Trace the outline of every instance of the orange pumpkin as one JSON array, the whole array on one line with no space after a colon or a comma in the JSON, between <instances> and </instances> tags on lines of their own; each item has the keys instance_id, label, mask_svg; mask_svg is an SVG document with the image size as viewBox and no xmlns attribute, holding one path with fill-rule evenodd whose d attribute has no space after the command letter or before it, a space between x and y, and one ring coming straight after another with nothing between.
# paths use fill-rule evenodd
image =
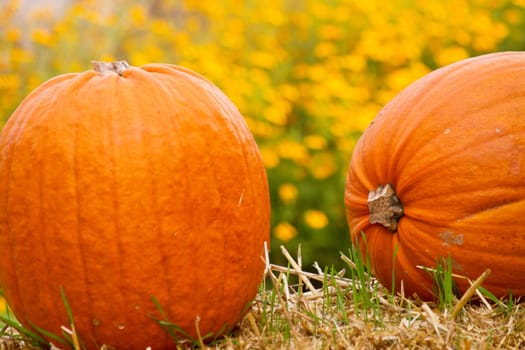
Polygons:
<instances>
[{"instance_id":1,"label":"orange pumpkin","mask_svg":"<svg viewBox=\"0 0 525 350\"><path fill-rule=\"evenodd\" d=\"M434 71L409 86L384 107L359 140L354 150L348 173L345 194L347 217L353 239L365 236L360 242L363 253L365 239L372 269L381 283L390 289L394 273L395 287L399 292L402 283L406 295L416 293L425 300L433 297L432 280L428 272L417 266L433 268L441 258L451 258L454 273L474 280L488 268L492 271L483 286L496 295L525 295L525 52L504 52L467 59ZM467 279L457 277L456 282L462 292L470 285Z\"/></svg>"},{"instance_id":2,"label":"orange pumpkin","mask_svg":"<svg viewBox=\"0 0 525 350\"><path fill-rule=\"evenodd\" d=\"M165 318L152 300L156 298L168 322L175 324L192 338L209 335L219 336L230 330L245 315L263 276L264 241L269 241L269 194L265 170L254 139L238 110L218 88L201 76L184 68L167 64L151 64L131 68L125 62L95 63L95 70L58 76L41 85L24 100L7 122L0 136L0 283L10 306L23 325L61 334L61 326L70 327L60 288L70 304L77 332L89 350L106 343L121 349L175 349L175 343L157 321Z\"/></svg>"}]
</instances>

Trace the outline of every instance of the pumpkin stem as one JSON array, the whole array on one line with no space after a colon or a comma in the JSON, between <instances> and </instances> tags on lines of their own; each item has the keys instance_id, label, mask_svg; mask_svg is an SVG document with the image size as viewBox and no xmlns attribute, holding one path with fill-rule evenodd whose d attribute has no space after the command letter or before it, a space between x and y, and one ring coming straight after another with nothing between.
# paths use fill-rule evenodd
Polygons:
<instances>
[{"instance_id":1,"label":"pumpkin stem","mask_svg":"<svg viewBox=\"0 0 525 350\"><path fill-rule=\"evenodd\" d=\"M110 62L96 61L91 61L94 70L99 73L112 72L114 72L118 74L118 75L122 75L123 72L131 66L125 61L123 60L121 61Z\"/></svg>"},{"instance_id":2,"label":"pumpkin stem","mask_svg":"<svg viewBox=\"0 0 525 350\"><path fill-rule=\"evenodd\" d=\"M372 224L378 223L384 226L388 229L393 232L397 231L398 222L404 213L404 209L391 184L381 185L375 190L371 190L368 195L368 204L370 215L369 222Z\"/></svg>"}]
</instances>

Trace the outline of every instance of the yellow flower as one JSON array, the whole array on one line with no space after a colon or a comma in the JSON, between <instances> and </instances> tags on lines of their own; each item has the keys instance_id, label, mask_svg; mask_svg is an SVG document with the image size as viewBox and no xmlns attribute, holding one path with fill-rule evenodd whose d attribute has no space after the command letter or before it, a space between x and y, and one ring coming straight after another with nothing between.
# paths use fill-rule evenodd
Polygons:
<instances>
[{"instance_id":1,"label":"yellow flower","mask_svg":"<svg viewBox=\"0 0 525 350\"><path fill-rule=\"evenodd\" d=\"M173 33L174 29L170 27L169 23L163 20L155 19L150 23L149 27L150 31L153 36L164 37L168 37L171 35L177 36L178 38L179 33Z\"/></svg>"},{"instance_id":2,"label":"yellow flower","mask_svg":"<svg viewBox=\"0 0 525 350\"><path fill-rule=\"evenodd\" d=\"M260 86L260 87L269 85L271 84L270 77L269 77L267 72L262 69L254 68L249 70L249 77L251 82L256 85Z\"/></svg>"},{"instance_id":3,"label":"yellow flower","mask_svg":"<svg viewBox=\"0 0 525 350\"><path fill-rule=\"evenodd\" d=\"M324 212L319 210L307 210L304 214L304 219L307 225L314 229L321 229L327 226L329 221L328 218Z\"/></svg>"},{"instance_id":4,"label":"yellow flower","mask_svg":"<svg viewBox=\"0 0 525 350\"><path fill-rule=\"evenodd\" d=\"M315 150L321 150L327 147L327 140L323 136L317 135L309 135L304 137L303 141L306 146L310 149Z\"/></svg>"},{"instance_id":5,"label":"yellow flower","mask_svg":"<svg viewBox=\"0 0 525 350\"><path fill-rule=\"evenodd\" d=\"M452 46L454 47L449 47L442 50L436 55L436 61L440 66L444 66L469 57L468 52L464 48L457 46Z\"/></svg>"},{"instance_id":6,"label":"yellow flower","mask_svg":"<svg viewBox=\"0 0 525 350\"><path fill-rule=\"evenodd\" d=\"M319 33L322 38L328 40L335 40L341 38L343 35L343 31L341 27L342 26L331 24L327 24L322 26L319 28Z\"/></svg>"},{"instance_id":7,"label":"yellow flower","mask_svg":"<svg viewBox=\"0 0 525 350\"><path fill-rule=\"evenodd\" d=\"M280 95L284 98L290 101L296 101L299 97L299 91L297 87L297 86L290 84L285 84L281 86L280 86L278 90L279 95Z\"/></svg>"},{"instance_id":8,"label":"yellow flower","mask_svg":"<svg viewBox=\"0 0 525 350\"><path fill-rule=\"evenodd\" d=\"M33 52L22 48L14 47L16 48L11 49L10 52L11 56L11 60L10 65L11 63L12 68L18 68L19 65L30 62L33 58Z\"/></svg>"},{"instance_id":9,"label":"yellow flower","mask_svg":"<svg viewBox=\"0 0 525 350\"><path fill-rule=\"evenodd\" d=\"M0 89L5 90L15 90L19 88L21 84L21 80L19 76L16 74L0 74Z\"/></svg>"},{"instance_id":10,"label":"yellow flower","mask_svg":"<svg viewBox=\"0 0 525 350\"><path fill-rule=\"evenodd\" d=\"M308 159L308 151L304 145L296 141L290 140L285 139L279 143L278 148L278 153L281 157L289 159L300 162L304 161Z\"/></svg>"},{"instance_id":11,"label":"yellow flower","mask_svg":"<svg viewBox=\"0 0 525 350\"><path fill-rule=\"evenodd\" d=\"M21 36L21 32L19 28L16 28L13 27L9 28L5 31L4 36L5 40L10 43L16 43L20 41Z\"/></svg>"},{"instance_id":12,"label":"yellow flower","mask_svg":"<svg viewBox=\"0 0 525 350\"><path fill-rule=\"evenodd\" d=\"M249 58L250 63L254 66L262 68L270 69L271 68L277 63L279 59L278 55L275 54L275 52L255 51L250 53Z\"/></svg>"},{"instance_id":13,"label":"yellow flower","mask_svg":"<svg viewBox=\"0 0 525 350\"><path fill-rule=\"evenodd\" d=\"M356 139L347 137L343 137L338 139L337 140L337 148L342 154L346 154L348 156L345 158L350 159L351 155L356 143Z\"/></svg>"},{"instance_id":14,"label":"yellow flower","mask_svg":"<svg viewBox=\"0 0 525 350\"><path fill-rule=\"evenodd\" d=\"M386 84L394 91L399 92L408 85L429 72L429 70L422 62L417 62L408 67L394 70L386 77ZM440 65L445 65L467 57L468 57L468 53L463 49L459 47L452 47L442 51L436 58L436 59Z\"/></svg>"},{"instance_id":15,"label":"yellow flower","mask_svg":"<svg viewBox=\"0 0 525 350\"><path fill-rule=\"evenodd\" d=\"M320 58L325 58L333 56L337 54L337 47L331 42L322 42L317 45L316 46L314 50L316 56Z\"/></svg>"},{"instance_id":16,"label":"yellow flower","mask_svg":"<svg viewBox=\"0 0 525 350\"><path fill-rule=\"evenodd\" d=\"M315 15L316 18L323 19L331 19L333 15L333 10L331 6L326 2L322 1L310 1L312 2L307 2L310 6L309 10L311 15Z\"/></svg>"},{"instance_id":17,"label":"yellow flower","mask_svg":"<svg viewBox=\"0 0 525 350\"><path fill-rule=\"evenodd\" d=\"M278 153L271 147L261 147L260 150L261 155L263 160L263 162L266 168L273 168L277 166L279 164L280 160Z\"/></svg>"},{"instance_id":18,"label":"yellow flower","mask_svg":"<svg viewBox=\"0 0 525 350\"><path fill-rule=\"evenodd\" d=\"M147 17L146 12L143 6L142 6L138 4L132 6L129 10L129 17L131 21L134 26L141 26L146 23Z\"/></svg>"},{"instance_id":19,"label":"yellow flower","mask_svg":"<svg viewBox=\"0 0 525 350\"><path fill-rule=\"evenodd\" d=\"M308 79L309 77L312 81L319 82L324 82L329 76L329 72L327 72L327 68L325 65L321 64L313 64L307 68L308 72Z\"/></svg>"},{"instance_id":20,"label":"yellow flower","mask_svg":"<svg viewBox=\"0 0 525 350\"><path fill-rule=\"evenodd\" d=\"M37 76L33 75L29 77L26 83L26 88L29 90L27 91L31 91L38 87L42 82L41 78Z\"/></svg>"},{"instance_id":21,"label":"yellow flower","mask_svg":"<svg viewBox=\"0 0 525 350\"><path fill-rule=\"evenodd\" d=\"M51 36L49 32L45 29L41 28L37 28L32 31L31 36L32 41L37 44L44 46L49 46L51 42Z\"/></svg>"},{"instance_id":22,"label":"yellow flower","mask_svg":"<svg viewBox=\"0 0 525 350\"><path fill-rule=\"evenodd\" d=\"M342 57L344 58L341 63L342 68L348 69L348 70L356 72L360 72L365 70L367 62L365 57L361 55L360 55L351 54L346 56Z\"/></svg>"},{"instance_id":23,"label":"yellow flower","mask_svg":"<svg viewBox=\"0 0 525 350\"><path fill-rule=\"evenodd\" d=\"M522 13L519 11L515 9L508 9L510 10L506 10L504 14L504 17L506 21L507 22L514 25L518 25L522 20Z\"/></svg>"},{"instance_id":24,"label":"yellow flower","mask_svg":"<svg viewBox=\"0 0 525 350\"><path fill-rule=\"evenodd\" d=\"M285 203L289 203L295 201L298 195L298 190L296 186L292 184L288 183L284 184L282 184L279 188L278 192L279 194L279 198Z\"/></svg>"},{"instance_id":25,"label":"yellow flower","mask_svg":"<svg viewBox=\"0 0 525 350\"><path fill-rule=\"evenodd\" d=\"M264 113L265 119L277 125L282 126L286 124L288 120L288 116L291 110L291 104L287 101L282 99L278 99L265 109Z\"/></svg>"},{"instance_id":26,"label":"yellow flower","mask_svg":"<svg viewBox=\"0 0 525 350\"><path fill-rule=\"evenodd\" d=\"M201 25L202 21L200 18L194 17L189 17L186 21L184 28L189 33L199 33L201 29Z\"/></svg>"},{"instance_id":27,"label":"yellow flower","mask_svg":"<svg viewBox=\"0 0 525 350\"><path fill-rule=\"evenodd\" d=\"M273 232L274 236L278 238L280 240L284 242L286 242L292 239L297 236L297 230L294 226L287 222L282 222L278 224L278 225L274 227Z\"/></svg>"},{"instance_id":28,"label":"yellow flower","mask_svg":"<svg viewBox=\"0 0 525 350\"><path fill-rule=\"evenodd\" d=\"M0 315L6 314L5 313L7 310L7 305L5 301L6 300L1 297L0 298Z\"/></svg>"},{"instance_id":29,"label":"yellow flower","mask_svg":"<svg viewBox=\"0 0 525 350\"><path fill-rule=\"evenodd\" d=\"M142 48L142 50L138 50L133 52L129 54L130 60L134 65L139 66L154 62L163 62L163 51L159 48L153 45L147 45Z\"/></svg>"},{"instance_id":30,"label":"yellow flower","mask_svg":"<svg viewBox=\"0 0 525 350\"><path fill-rule=\"evenodd\" d=\"M249 128L256 138L264 139L265 138L270 138L274 136L279 133L279 127L270 124L265 121L261 120L257 120L247 115L246 114L245 118L249 127ZM267 152L272 153L278 154L273 150ZM270 158L274 158L272 155Z\"/></svg>"},{"instance_id":31,"label":"yellow flower","mask_svg":"<svg viewBox=\"0 0 525 350\"><path fill-rule=\"evenodd\" d=\"M319 179L324 179L334 174L337 170L337 166L336 162L332 153L326 152L322 152L324 153L315 154L312 159L309 165L310 171L314 177L314 178Z\"/></svg>"}]
</instances>

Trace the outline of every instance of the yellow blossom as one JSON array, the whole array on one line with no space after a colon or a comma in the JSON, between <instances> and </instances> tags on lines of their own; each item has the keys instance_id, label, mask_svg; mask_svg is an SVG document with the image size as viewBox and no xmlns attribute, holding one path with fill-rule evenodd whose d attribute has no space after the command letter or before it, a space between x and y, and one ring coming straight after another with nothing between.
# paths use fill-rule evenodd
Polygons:
<instances>
[{"instance_id":1,"label":"yellow blossom","mask_svg":"<svg viewBox=\"0 0 525 350\"><path fill-rule=\"evenodd\" d=\"M346 155L346 159L350 160L351 158L352 151L357 141L353 138L341 138L337 140L337 148L342 154ZM348 164L344 164L342 169L346 169L348 168Z\"/></svg>"},{"instance_id":2,"label":"yellow blossom","mask_svg":"<svg viewBox=\"0 0 525 350\"><path fill-rule=\"evenodd\" d=\"M340 25L328 24L324 25L319 28L319 33L321 37L322 38L328 40L334 40L338 39L342 37L344 32Z\"/></svg>"},{"instance_id":3,"label":"yellow blossom","mask_svg":"<svg viewBox=\"0 0 525 350\"><path fill-rule=\"evenodd\" d=\"M386 82L393 91L400 91L415 80L430 72L430 71L423 63L417 62L410 66L394 70L385 78ZM467 53L463 49L454 47L456 48L450 48L442 51L442 56L437 56L436 59L439 64L442 65L454 62L460 59L465 58Z\"/></svg>"},{"instance_id":4,"label":"yellow blossom","mask_svg":"<svg viewBox=\"0 0 525 350\"><path fill-rule=\"evenodd\" d=\"M280 95L284 98L290 101L294 101L298 99L299 97L299 92L297 87L293 85L289 84L285 84L281 86L280 86L278 90L279 95Z\"/></svg>"},{"instance_id":5,"label":"yellow blossom","mask_svg":"<svg viewBox=\"0 0 525 350\"><path fill-rule=\"evenodd\" d=\"M19 66L29 62L32 61L33 57L33 52L22 48L17 47L10 49L11 59L11 68L14 69L18 69Z\"/></svg>"},{"instance_id":6,"label":"yellow blossom","mask_svg":"<svg viewBox=\"0 0 525 350\"><path fill-rule=\"evenodd\" d=\"M278 153L281 157L297 161L305 161L308 157L308 153L306 148L303 144L296 141L290 140L284 140L279 143L278 148Z\"/></svg>"},{"instance_id":7,"label":"yellow blossom","mask_svg":"<svg viewBox=\"0 0 525 350\"><path fill-rule=\"evenodd\" d=\"M327 3L323 1L311 1L307 3L311 6L310 9L311 13L316 15L318 18L322 19L326 19L331 18L332 15L333 17L333 10L328 3Z\"/></svg>"},{"instance_id":8,"label":"yellow blossom","mask_svg":"<svg viewBox=\"0 0 525 350\"><path fill-rule=\"evenodd\" d=\"M11 27L12 28L9 28L5 31L4 36L5 40L10 43L16 43L20 41L21 37L21 31L19 28Z\"/></svg>"},{"instance_id":9,"label":"yellow blossom","mask_svg":"<svg viewBox=\"0 0 525 350\"><path fill-rule=\"evenodd\" d=\"M144 7L139 4L135 4L129 8L129 18L134 26L140 26L144 25L147 19L147 15L145 10Z\"/></svg>"},{"instance_id":10,"label":"yellow blossom","mask_svg":"<svg viewBox=\"0 0 525 350\"><path fill-rule=\"evenodd\" d=\"M267 86L271 84L271 82L270 77L269 77L267 72L262 69L256 68L252 68L249 72L249 78L251 82L257 86L261 87L262 86Z\"/></svg>"},{"instance_id":11,"label":"yellow blossom","mask_svg":"<svg viewBox=\"0 0 525 350\"><path fill-rule=\"evenodd\" d=\"M367 64L366 58L365 56L353 54L348 54L350 55L343 56L340 64L342 68L347 69L348 69L355 72L359 72L363 71L366 67L366 62Z\"/></svg>"},{"instance_id":12,"label":"yellow blossom","mask_svg":"<svg viewBox=\"0 0 525 350\"><path fill-rule=\"evenodd\" d=\"M171 27L168 22L158 19L154 19L156 20L152 20L149 26L149 30L151 31L152 35L160 37L168 37L181 35L178 33L174 33L172 28Z\"/></svg>"},{"instance_id":13,"label":"yellow blossom","mask_svg":"<svg viewBox=\"0 0 525 350\"><path fill-rule=\"evenodd\" d=\"M279 127L270 124L263 120L258 119L254 119L250 117L245 117L250 130L257 137L265 138L269 138L275 135L279 132ZM277 154L275 150L272 150L273 153ZM272 146L267 148L273 148Z\"/></svg>"},{"instance_id":14,"label":"yellow blossom","mask_svg":"<svg viewBox=\"0 0 525 350\"><path fill-rule=\"evenodd\" d=\"M510 9L506 11L505 11L504 15L506 22L510 23L514 25L515 25L519 24L522 20L522 12L519 11L515 9Z\"/></svg>"},{"instance_id":15,"label":"yellow blossom","mask_svg":"<svg viewBox=\"0 0 525 350\"><path fill-rule=\"evenodd\" d=\"M295 201L298 195L298 191L297 187L293 184L287 183L280 185L278 192L279 194L279 198L285 203L290 203Z\"/></svg>"},{"instance_id":16,"label":"yellow blossom","mask_svg":"<svg viewBox=\"0 0 525 350\"><path fill-rule=\"evenodd\" d=\"M327 226L329 222L328 218L324 212L320 210L307 210L304 214L304 219L307 225L312 228L315 229L321 229Z\"/></svg>"},{"instance_id":17,"label":"yellow blossom","mask_svg":"<svg viewBox=\"0 0 525 350\"><path fill-rule=\"evenodd\" d=\"M257 67L269 69L271 68L278 62L279 58L274 52L258 51L256 51L249 54L249 62L253 65Z\"/></svg>"},{"instance_id":18,"label":"yellow blossom","mask_svg":"<svg viewBox=\"0 0 525 350\"><path fill-rule=\"evenodd\" d=\"M288 116L291 110L291 106L289 102L283 99L279 99L271 104L265 109L264 114L265 118L269 121L273 123L281 126L286 124L288 120Z\"/></svg>"},{"instance_id":19,"label":"yellow blossom","mask_svg":"<svg viewBox=\"0 0 525 350\"><path fill-rule=\"evenodd\" d=\"M264 164L266 168L272 168L276 167L279 163L280 162L280 158L278 154L274 149L273 147L261 147L260 150L263 161Z\"/></svg>"},{"instance_id":20,"label":"yellow blossom","mask_svg":"<svg viewBox=\"0 0 525 350\"><path fill-rule=\"evenodd\" d=\"M273 235L283 242L286 242L292 239L297 236L297 229L292 225L288 222L281 222L274 227L273 231Z\"/></svg>"},{"instance_id":21,"label":"yellow blossom","mask_svg":"<svg viewBox=\"0 0 525 350\"><path fill-rule=\"evenodd\" d=\"M436 57L436 61L440 66L444 66L466 58L469 56L468 52L463 48L458 46L449 47L444 49L440 51Z\"/></svg>"},{"instance_id":22,"label":"yellow blossom","mask_svg":"<svg viewBox=\"0 0 525 350\"><path fill-rule=\"evenodd\" d=\"M32 41L37 44L44 46L48 46L51 42L51 36L48 30L47 30L43 28L37 28L32 31L31 36Z\"/></svg>"},{"instance_id":23,"label":"yellow blossom","mask_svg":"<svg viewBox=\"0 0 525 350\"><path fill-rule=\"evenodd\" d=\"M324 179L334 174L337 170L337 163L332 153L328 152L319 153L314 155L311 159L309 166L310 171L314 178L319 179Z\"/></svg>"},{"instance_id":24,"label":"yellow blossom","mask_svg":"<svg viewBox=\"0 0 525 350\"><path fill-rule=\"evenodd\" d=\"M0 297L0 315L4 315L7 311L7 304L4 298Z\"/></svg>"},{"instance_id":25,"label":"yellow blossom","mask_svg":"<svg viewBox=\"0 0 525 350\"><path fill-rule=\"evenodd\" d=\"M331 42L322 42L316 46L314 50L315 53L317 57L322 58L330 57L336 55L337 51L337 47Z\"/></svg>"},{"instance_id":26,"label":"yellow blossom","mask_svg":"<svg viewBox=\"0 0 525 350\"><path fill-rule=\"evenodd\" d=\"M325 137L318 135L309 135L304 137L303 141L305 145L309 148L313 150L321 150L327 147L327 141Z\"/></svg>"},{"instance_id":27,"label":"yellow blossom","mask_svg":"<svg viewBox=\"0 0 525 350\"><path fill-rule=\"evenodd\" d=\"M16 74L0 74L0 90L14 90L18 89L21 83L21 81L20 77Z\"/></svg>"}]
</instances>

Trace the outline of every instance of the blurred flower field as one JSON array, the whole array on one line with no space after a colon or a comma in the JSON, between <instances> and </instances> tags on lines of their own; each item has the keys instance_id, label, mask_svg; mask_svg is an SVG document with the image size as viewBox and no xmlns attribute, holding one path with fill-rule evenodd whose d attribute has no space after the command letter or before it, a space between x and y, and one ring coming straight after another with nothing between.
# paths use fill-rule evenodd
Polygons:
<instances>
[{"instance_id":1,"label":"blurred flower field","mask_svg":"<svg viewBox=\"0 0 525 350\"><path fill-rule=\"evenodd\" d=\"M35 1L28 9L28 1L0 0L0 124L4 122L27 94L46 79L59 74L90 69L90 61L124 59L134 66L159 61L183 65L208 77L232 99L245 117L259 144L269 176L272 200L272 249L274 262L282 263L278 247L284 243L291 252L302 244L303 264L310 265L315 259L321 265L340 264L338 251L347 251L349 243L343 203L344 181L353 146L359 136L382 106L409 83L436 68L467 57L495 51L525 49L525 0L393 0L389 1L371 0L291 0L269 1L241 0L206 1L198 0L118 0L111 2L100 0L64 1L52 6L53 1Z\"/></svg>"}]
</instances>

